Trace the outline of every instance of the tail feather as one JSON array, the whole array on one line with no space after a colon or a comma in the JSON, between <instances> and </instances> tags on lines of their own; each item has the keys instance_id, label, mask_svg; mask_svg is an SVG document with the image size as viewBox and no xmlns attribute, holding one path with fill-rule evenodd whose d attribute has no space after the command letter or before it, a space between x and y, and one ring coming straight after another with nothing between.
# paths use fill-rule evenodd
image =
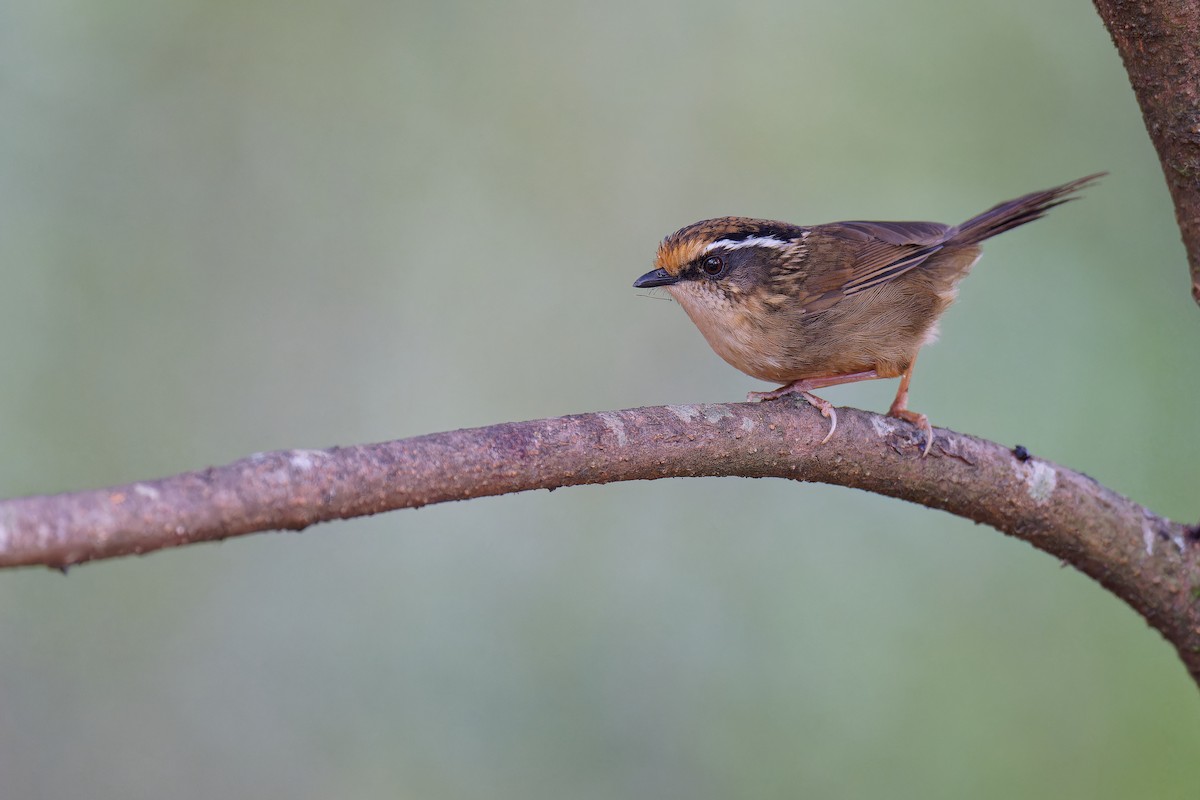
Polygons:
<instances>
[{"instance_id":1,"label":"tail feather","mask_svg":"<svg viewBox=\"0 0 1200 800\"><path fill-rule=\"evenodd\" d=\"M946 239L957 244L972 245L1042 217L1052 208L1077 198L1071 195L1085 188L1108 173L1099 172L1053 188L1028 194L999 204L955 227Z\"/></svg>"}]
</instances>

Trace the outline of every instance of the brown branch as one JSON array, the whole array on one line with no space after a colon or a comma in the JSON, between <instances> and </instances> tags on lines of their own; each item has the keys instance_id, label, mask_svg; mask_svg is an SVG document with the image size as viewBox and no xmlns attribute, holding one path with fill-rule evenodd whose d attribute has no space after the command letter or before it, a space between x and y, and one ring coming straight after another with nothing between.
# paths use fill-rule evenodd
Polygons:
<instances>
[{"instance_id":1,"label":"brown branch","mask_svg":"<svg viewBox=\"0 0 1200 800\"><path fill-rule=\"evenodd\" d=\"M821 446L827 422L806 404L785 400L772 403L654 407L496 425L365 446L263 453L221 467L101 490L0 501L0 566L45 565L62 568L82 562L277 529L301 529L316 523L447 501L574 485L689 476L777 477L844 485L911 501L993 526L1072 564L1126 601L1175 645L1192 675L1200 681L1200 565L1195 531L1156 515L1081 474L997 444L939 429L931 456L918 457L924 438L910 425L855 409L840 409L836 436Z\"/></svg>"},{"instance_id":2,"label":"brown branch","mask_svg":"<svg viewBox=\"0 0 1200 800\"><path fill-rule=\"evenodd\" d=\"M1122 58L1141 109L1147 129L1157 151L1176 210L1176 216L1189 259L1193 298L1200 304L1200 2L1189 0L1093 0Z\"/></svg>"}]
</instances>

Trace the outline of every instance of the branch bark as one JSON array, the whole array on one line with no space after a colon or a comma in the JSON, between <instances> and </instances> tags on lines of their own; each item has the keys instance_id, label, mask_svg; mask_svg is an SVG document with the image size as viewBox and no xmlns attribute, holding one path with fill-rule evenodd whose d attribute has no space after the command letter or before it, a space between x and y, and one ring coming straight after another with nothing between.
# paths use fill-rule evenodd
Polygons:
<instances>
[{"instance_id":1,"label":"branch bark","mask_svg":"<svg viewBox=\"0 0 1200 800\"><path fill-rule=\"evenodd\" d=\"M0 501L0 566L41 565L63 568L83 562L278 529L300 530L314 523L442 502L564 486L691 476L775 477L843 485L903 499L990 525L1068 562L1122 598L1174 644L1193 677L1200 683L1200 532L1161 517L1082 474L998 444L938 428L930 457L919 457L925 438L913 426L863 411L841 408L836 436L821 446L828 422L803 401L784 400L768 403L653 407L496 425L365 446L261 453L221 467L101 490Z\"/></svg>"},{"instance_id":2,"label":"branch bark","mask_svg":"<svg viewBox=\"0 0 1200 800\"><path fill-rule=\"evenodd\" d=\"M1200 4L1192 0L1093 0L1122 58L1143 115L1148 132L1158 154L1176 210L1176 217L1189 259L1193 298L1200 304Z\"/></svg>"}]
</instances>

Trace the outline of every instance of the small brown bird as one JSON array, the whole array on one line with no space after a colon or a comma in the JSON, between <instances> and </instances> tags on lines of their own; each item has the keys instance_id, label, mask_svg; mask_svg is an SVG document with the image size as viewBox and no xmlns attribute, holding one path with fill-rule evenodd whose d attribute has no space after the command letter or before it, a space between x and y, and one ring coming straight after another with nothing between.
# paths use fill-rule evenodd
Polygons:
<instances>
[{"instance_id":1,"label":"small brown bird","mask_svg":"<svg viewBox=\"0 0 1200 800\"><path fill-rule=\"evenodd\" d=\"M915 424L927 434L923 455L929 453L934 436L926 416L907 409L910 378L919 348L937 338L937 320L955 298L957 284L978 260L984 240L1039 218L1106 173L1099 173L1050 189L1032 193L998 205L956 226L930 222L845 221L813 226L739 217L707 219L675 231L660 244L654 269L634 281L634 288L665 287L683 308L719 356L753 378L785 384L770 392L751 392L747 400L763 402L798 392L832 421L825 441L830 440L838 422L832 404L812 394L812 390L856 381L901 377L899 389L888 414Z\"/></svg>"}]
</instances>

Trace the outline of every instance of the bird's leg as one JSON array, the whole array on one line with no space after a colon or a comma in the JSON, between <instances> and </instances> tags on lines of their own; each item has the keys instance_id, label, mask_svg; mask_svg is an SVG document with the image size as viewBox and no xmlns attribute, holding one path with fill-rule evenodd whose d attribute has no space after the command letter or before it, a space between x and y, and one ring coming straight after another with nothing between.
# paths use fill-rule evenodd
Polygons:
<instances>
[{"instance_id":1,"label":"bird's leg","mask_svg":"<svg viewBox=\"0 0 1200 800\"><path fill-rule=\"evenodd\" d=\"M827 401L812 394L810 390L848 383L880 378L874 369L866 371L841 375L824 376L801 379L767 392L750 392L747 396L747 402L759 402L777 399L791 393L798 393L810 404L819 410L824 417L831 420L831 427L820 444L824 444L831 438L837 426L837 416L832 404Z\"/></svg>"},{"instance_id":2,"label":"bird's leg","mask_svg":"<svg viewBox=\"0 0 1200 800\"><path fill-rule=\"evenodd\" d=\"M915 357L901 377L901 381L896 396L891 405L888 415L907 421L915 425L926 434L926 443L922 453L922 457L927 456L933 443L933 431L926 415L907 409L908 395L910 380L915 361Z\"/></svg>"}]
</instances>

